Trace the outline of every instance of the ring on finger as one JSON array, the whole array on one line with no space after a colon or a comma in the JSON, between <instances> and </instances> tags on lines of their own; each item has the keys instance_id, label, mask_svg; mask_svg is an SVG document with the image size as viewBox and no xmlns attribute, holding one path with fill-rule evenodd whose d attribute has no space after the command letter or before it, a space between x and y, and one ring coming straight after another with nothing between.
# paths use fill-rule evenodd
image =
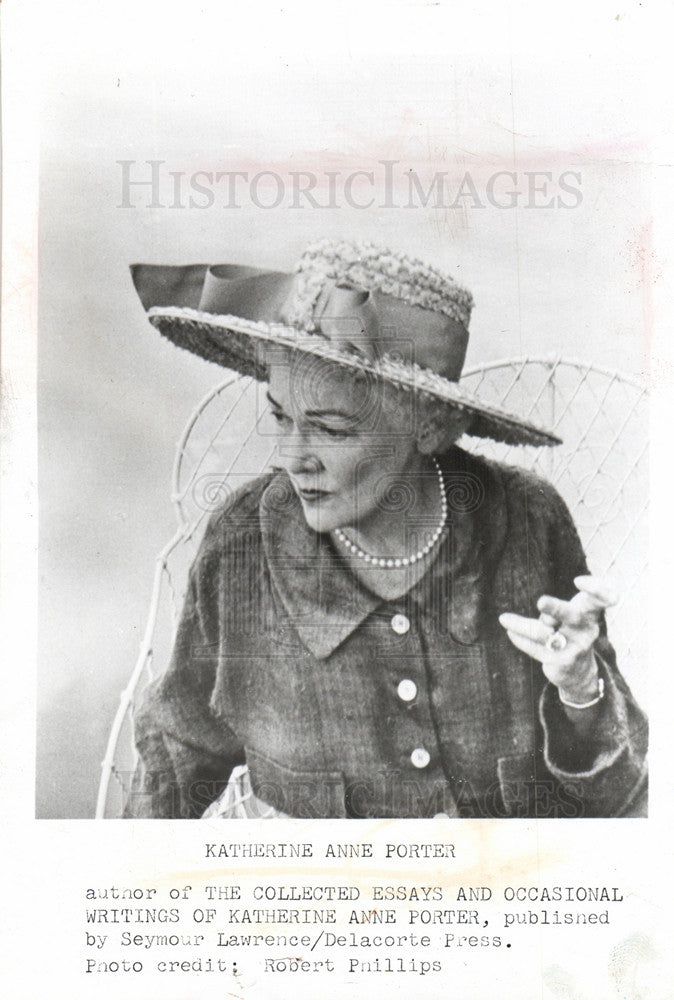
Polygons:
<instances>
[{"instance_id":1,"label":"ring on finger","mask_svg":"<svg viewBox=\"0 0 674 1000\"><path fill-rule=\"evenodd\" d=\"M557 629L550 634L545 643L547 649L553 652L559 652L565 649L568 641L565 635Z\"/></svg>"}]
</instances>

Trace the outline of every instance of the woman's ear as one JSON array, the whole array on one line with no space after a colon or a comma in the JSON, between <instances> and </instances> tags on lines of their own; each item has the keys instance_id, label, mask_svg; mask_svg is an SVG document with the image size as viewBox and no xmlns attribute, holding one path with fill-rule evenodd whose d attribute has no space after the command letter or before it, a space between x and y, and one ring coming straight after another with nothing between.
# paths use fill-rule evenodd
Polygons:
<instances>
[{"instance_id":1,"label":"woman's ear","mask_svg":"<svg viewBox=\"0 0 674 1000\"><path fill-rule=\"evenodd\" d=\"M417 433L417 444L419 451L423 454L440 454L448 449L469 429L471 422L471 416L464 410L447 406L441 406L421 416Z\"/></svg>"}]
</instances>

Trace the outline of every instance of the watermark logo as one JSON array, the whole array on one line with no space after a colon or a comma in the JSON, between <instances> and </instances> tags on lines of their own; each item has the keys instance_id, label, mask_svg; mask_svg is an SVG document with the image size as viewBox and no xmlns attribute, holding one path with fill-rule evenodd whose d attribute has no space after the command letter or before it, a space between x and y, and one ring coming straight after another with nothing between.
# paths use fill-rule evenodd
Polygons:
<instances>
[{"instance_id":1,"label":"watermark logo","mask_svg":"<svg viewBox=\"0 0 674 1000\"><path fill-rule=\"evenodd\" d=\"M406 168L399 160L380 160L366 168L347 170L216 169L212 168L180 169L161 159L140 160L125 159L116 161L119 167L120 195L117 207L124 209L210 210L235 210L250 206L260 209L319 210L346 208L359 210L428 208L442 210L491 209L575 209L583 202L582 174L577 170L496 170L490 173L465 171L461 173Z\"/></svg>"}]
</instances>

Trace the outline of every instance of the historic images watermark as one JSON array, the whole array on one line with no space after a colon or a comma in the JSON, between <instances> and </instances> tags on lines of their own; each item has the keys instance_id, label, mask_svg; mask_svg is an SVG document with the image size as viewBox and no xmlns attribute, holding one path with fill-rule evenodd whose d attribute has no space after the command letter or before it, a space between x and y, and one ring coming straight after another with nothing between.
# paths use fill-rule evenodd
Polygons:
<instances>
[{"instance_id":1,"label":"historic images watermark","mask_svg":"<svg viewBox=\"0 0 674 1000\"><path fill-rule=\"evenodd\" d=\"M364 819L376 816L404 816L424 815L447 816L447 792L440 784L428 786L394 768L345 785L342 775L321 773L286 775L282 781L267 773L260 779L249 804L249 818L268 816L270 807L284 815L288 814L307 819L320 819L330 815ZM457 779L453 792L453 809L457 818L489 819L524 818L534 815L539 819L584 817L588 814L582 787L575 781L560 782L531 776L526 778L502 779L477 788L470 781ZM174 814L179 816L181 808L199 814L223 791L226 782L206 779L194 781L180 793L169 772L147 771L143 790L131 789L129 800L141 800L159 792L173 799ZM131 772L122 772L119 778L131 788Z\"/></svg>"},{"instance_id":2,"label":"historic images watermark","mask_svg":"<svg viewBox=\"0 0 674 1000\"><path fill-rule=\"evenodd\" d=\"M467 208L524 209L575 209L583 203L581 171L573 169L553 170L427 171L406 167L400 160L379 160L370 166L351 170L302 170L218 168L180 169L161 159L140 160L124 159L116 161L120 169L119 208L186 209L241 209L248 204L260 209L402 209L424 209L463 210Z\"/></svg>"}]
</instances>

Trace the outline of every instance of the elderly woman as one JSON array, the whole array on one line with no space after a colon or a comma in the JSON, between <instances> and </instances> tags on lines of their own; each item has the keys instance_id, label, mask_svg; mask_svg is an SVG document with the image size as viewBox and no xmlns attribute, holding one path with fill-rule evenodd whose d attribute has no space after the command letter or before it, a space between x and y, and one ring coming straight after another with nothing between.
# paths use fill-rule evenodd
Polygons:
<instances>
[{"instance_id":1,"label":"elderly woman","mask_svg":"<svg viewBox=\"0 0 674 1000\"><path fill-rule=\"evenodd\" d=\"M292 274L232 266L134 269L134 280L152 323L173 342L222 365L265 381L278 444L275 470L248 483L212 516L192 571L174 652L167 672L148 687L135 715L135 732L140 758L126 812L128 816L190 817L243 814L228 809L236 790L246 791L247 815L274 814L302 817L556 817L640 815L645 807L646 722L617 668L602 616L612 597L589 572L571 516L553 487L531 474L475 457L455 444L464 433L520 444L554 445L558 439L465 393L458 384L467 344L472 297L449 277L412 259L371 246L324 242L308 249Z\"/></svg>"}]
</instances>

